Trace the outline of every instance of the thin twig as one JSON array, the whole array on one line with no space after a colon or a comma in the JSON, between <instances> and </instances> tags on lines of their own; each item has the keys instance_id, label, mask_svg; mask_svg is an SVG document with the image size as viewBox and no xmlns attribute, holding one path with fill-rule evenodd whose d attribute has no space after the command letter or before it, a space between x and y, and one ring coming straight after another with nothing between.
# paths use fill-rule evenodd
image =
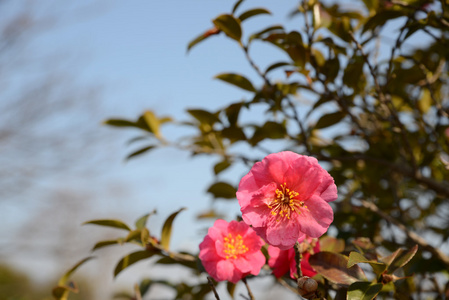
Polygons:
<instances>
[{"instance_id":1,"label":"thin twig","mask_svg":"<svg viewBox=\"0 0 449 300\"><path fill-rule=\"evenodd\" d=\"M215 286L211 278L209 276L207 277L209 285L210 286L212 291L213 291L214 295L217 300L220 300L220 298L215 288Z\"/></svg>"},{"instance_id":2,"label":"thin twig","mask_svg":"<svg viewBox=\"0 0 449 300\"><path fill-rule=\"evenodd\" d=\"M381 217L387 221L393 224L403 231L407 236L411 240L427 250L433 254L447 266L449 267L449 257L442 252L438 249L433 247L429 243L416 233L411 231L404 225L389 215L380 210L374 203L364 200L360 200L363 206L367 208Z\"/></svg>"},{"instance_id":3,"label":"thin twig","mask_svg":"<svg viewBox=\"0 0 449 300\"><path fill-rule=\"evenodd\" d=\"M255 299L249 286L247 282L246 278L243 278L242 280L245 285L247 289L249 298L250 300L254 300Z\"/></svg>"},{"instance_id":4,"label":"thin twig","mask_svg":"<svg viewBox=\"0 0 449 300\"><path fill-rule=\"evenodd\" d=\"M298 278L304 277L303 276L301 266L301 262L302 256L300 247L300 243L298 242L296 242L295 245L295 253L296 267Z\"/></svg>"}]
</instances>

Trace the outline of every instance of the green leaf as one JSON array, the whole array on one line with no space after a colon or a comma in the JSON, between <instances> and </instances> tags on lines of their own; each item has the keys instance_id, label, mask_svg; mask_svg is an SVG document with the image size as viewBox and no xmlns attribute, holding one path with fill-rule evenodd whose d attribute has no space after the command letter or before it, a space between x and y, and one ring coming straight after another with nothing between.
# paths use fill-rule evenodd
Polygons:
<instances>
[{"instance_id":1,"label":"green leaf","mask_svg":"<svg viewBox=\"0 0 449 300\"><path fill-rule=\"evenodd\" d=\"M358 252L353 251L349 253L349 258L347 266L349 268L359 263L369 263L373 269L376 274L380 274L386 270L387 266L383 263L373 260L367 258Z\"/></svg>"},{"instance_id":2,"label":"green leaf","mask_svg":"<svg viewBox=\"0 0 449 300\"><path fill-rule=\"evenodd\" d=\"M86 258L85 258L80 261L77 263L68 271L59 279L58 284L59 286L63 286L66 285L67 282L70 277L81 265L95 257L91 256Z\"/></svg>"},{"instance_id":3,"label":"green leaf","mask_svg":"<svg viewBox=\"0 0 449 300\"><path fill-rule=\"evenodd\" d=\"M160 138L161 137L159 128L160 124L159 120L158 119L152 111L145 111L143 115L145 121L151 132L158 138Z\"/></svg>"},{"instance_id":4,"label":"green leaf","mask_svg":"<svg viewBox=\"0 0 449 300\"><path fill-rule=\"evenodd\" d=\"M138 251L125 256L119 262L116 267L114 271L114 277L115 277L122 271L126 268L135 263L141 260L146 259L151 257L156 253L151 251L145 250L141 251Z\"/></svg>"},{"instance_id":5,"label":"green leaf","mask_svg":"<svg viewBox=\"0 0 449 300\"><path fill-rule=\"evenodd\" d=\"M144 215L138 219L135 223L135 225L137 229L141 229L145 227L148 219L151 215L156 214L156 210L153 210L153 211L149 213Z\"/></svg>"},{"instance_id":6,"label":"green leaf","mask_svg":"<svg viewBox=\"0 0 449 300\"><path fill-rule=\"evenodd\" d=\"M271 16L271 12L263 8L256 8L247 11L241 14L238 18L241 21L243 21L251 17L263 14L270 14Z\"/></svg>"},{"instance_id":7,"label":"green leaf","mask_svg":"<svg viewBox=\"0 0 449 300\"><path fill-rule=\"evenodd\" d=\"M122 244L126 241L125 240L124 238L121 238L113 240L108 240L97 242L93 248L92 247L92 251L105 247L112 245L118 244Z\"/></svg>"},{"instance_id":8,"label":"green leaf","mask_svg":"<svg viewBox=\"0 0 449 300\"><path fill-rule=\"evenodd\" d=\"M279 63L275 63L271 65L266 69L265 74L269 73L269 72L274 70L280 67L287 66L287 65L291 65L290 63L286 62L277 62Z\"/></svg>"},{"instance_id":9,"label":"green leaf","mask_svg":"<svg viewBox=\"0 0 449 300\"><path fill-rule=\"evenodd\" d=\"M320 118L314 127L314 129L320 129L324 128L329 127L338 123L347 115L343 112L339 111L337 112L336 112L324 115L320 117Z\"/></svg>"},{"instance_id":10,"label":"green leaf","mask_svg":"<svg viewBox=\"0 0 449 300\"><path fill-rule=\"evenodd\" d=\"M214 19L213 21L214 25L219 29L224 32L227 36L237 41L240 41L242 36L242 32L239 21L229 14L223 14Z\"/></svg>"},{"instance_id":11,"label":"green leaf","mask_svg":"<svg viewBox=\"0 0 449 300\"><path fill-rule=\"evenodd\" d=\"M388 267L387 273L391 274L395 272L398 269L406 265L415 255L418 249L418 245L415 245L415 246L405 253L404 254L395 256L393 260L389 266Z\"/></svg>"},{"instance_id":12,"label":"green leaf","mask_svg":"<svg viewBox=\"0 0 449 300\"><path fill-rule=\"evenodd\" d=\"M287 131L285 125L285 124L278 123L270 121L267 121L262 127L258 127L255 131L249 143L253 146L257 145L259 142L267 138L270 139L282 139L286 137Z\"/></svg>"},{"instance_id":13,"label":"green leaf","mask_svg":"<svg viewBox=\"0 0 449 300\"><path fill-rule=\"evenodd\" d=\"M234 14L240 5L244 0L240 0L236 2L232 10L232 14Z\"/></svg>"},{"instance_id":14,"label":"green leaf","mask_svg":"<svg viewBox=\"0 0 449 300\"><path fill-rule=\"evenodd\" d=\"M369 30L374 31L377 27L382 26L387 22L404 15L404 12L402 12L398 10L382 10L377 13L367 20L367 21L363 27L363 29L362 33L363 33Z\"/></svg>"},{"instance_id":15,"label":"green leaf","mask_svg":"<svg viewBox=\"0 0 449 300\"><path fill-rule=\"evenodd\" d=\"M169 248L171 235L172 229L172 224L176 216L182 211L186 209L187 208L182 208L177 211L169 216L166 220L163 226L161 234L160 244L162 248L168 250Z\"/></svg>"},{"instance_id":16,"label":"green leaf","mask_svg":"<svg viewBox=\"0 0 449 300\"><path fill-rule=\"evenodd\" d=\"M67 284L69 285L59 286L55 287L52 291L52 295L58 300L67 300L70 292L77 293L78 291L78 289L73 281Z\"/></svg>"},{"instance_id":17,"label":"green leaf","mask_svg":"<svg viewBox=\"0 0 449 300\"><path fill-rule=\"evenodd\" d=\"M210 193L216 198L234 199L236 196L236 189L231 185L227 183L223 182L217 182L213 184L212 184L207 191L208 192Z\"/></svg>"},{"instance_id":18,"label":"green leaf","mask_svg":"<svg viewBox=\"0 0 449 300\"><path fill-rule=\"evenodd\" d=\"M250 42L255 39L259 39L260 38L267 33L277 32L284 33L284 29L283 27L279 25L274 25L276 26L271 26L251 35L249 39L249 43Z\"/></svg>"},{"instance_id":19,"label":"green leaf","mask_svg":"<svg viewBox=\"0 0 449 300\"><path fill-rule=\"evenodd\" d=\"M120 119L109 119L105 121L104 120L103 124L116 127L139 127L137 124L131 121Z\"/></svg>"},{"instance_id":20,"label":"green leaf","mask_svg":"<svg viewBox=\"0 0 449 300\"><path fill-rule=\"evenodd\" d=\"M355 282L360 281L367 281L366 277L363 271L359 266L355 265L351 268L347 268L348 258L341 254L330 252L323 252L325 251L316 253L310 257L309 262L312 267L321 275L327 279L335 283L343 285L348 286Z\"/></svg>"},{"instance_id":21,"label":"green leaf","mask_svg":"<svg viewBox=\"0 0 449 300\"><path fill-rule=\"evenodd\" d=\"M128 231L132 230L126 224L119 220L109 219L103 219L99 220L93 220L85 222L81 225L90 224L116 228L123 229Z\"/></svg>"},{"instance_id":22,"label":"green leaf","mask_svg":"<svg viewBox=\"0 0 449 300\"><path fill-rule=\"evenodd\" d=\"M140 282L139 287L140 293L142 297L147 293L153 283L154 282L150 279L145 279Z\"/></svg>"},{"instance_id":23,"label":"green leaf","mask_svg":"<svg viewBox=\"0 0 449 300\"><path fill-rule=\"evenodd\" d=\"M319 242L320 244L320 251L337 252L335 253L343 252L345 248L345 243L343 239L337 239L333 237L327 236L320 238Z\"/></svg>"},{"instance_id":24,"label":"green leaf","mask_svg":"<svg viewBox=\"0 0 449 300\"><path fill-rule=\"evenodd\" d=\"M149 146L145 147L134 152L128 155L125 160L128 160L144 153L156 147L154 146Z\"/></svg>"},{"instance_id":25,"label":"green leaf","mask_svg":"<svg viewBox=\"0 0 449 300\"><path fill-rule=\"evenodd\" d=\"M219 29L214 27L201 34L194 39L190 42L189 43L187 47L187 51L188 51L196 45L209 37L217 34L221 32L220 31Z\"/></svg>"},{"instance_id":26,"label":"green leaf","mask_svg":"<svg viewBox=\"0 0 449 300\"><path fill-rule=\"evenodd\" d=\"M225 160L218 163L214 166L214 171L215 175L219 174L220 173L229 167L232 164L229 161Z\"/></svg>"},{"instance_id":27,"label":"green leaf","mask_svg":"<svg viewBox=\"0 0 449 300\"><path fill-rule=\"evenodd\" d=\"M228 281L227 283L227 287L226 287L228 292L232 299L234 299L234 295L236 287L236 284L233 283Z\"/></svg>"},{"instance_id":28,"label":"green leaf","mask_svg":"<svg viewBox=\"0 0 449 300\"><path fill-rule=\"evenodd\" d=\"M202 124L207 124L211 126L216 123L220 123L220 121L216 114L213 114L205 110L197 109L191 109L186 111L196 119Z\"/></svg>"},{"instance_id":29,"label":"green leaf","mask_svg":"<svg viewBox=\"0 0 449 300\"><path fill-rule=\"evenodd\" d=\"M375 298L382 289L383 285L381 283L361 282L355 282L349 286L347 294L347 300L371 300Z\"/></svg>"},{"instance_id":30,"label":"green leaf","mask_svg":"<svg viewBox=\"0 0 449 300\"><path fill-rule=\"evenodd\" d=\"M216 76L215 77L215 78L236 86L248 91L255 92L256 92L256 90L250 81L242 75L230 73L224 73Z\"/></svg>"}]
</instances>

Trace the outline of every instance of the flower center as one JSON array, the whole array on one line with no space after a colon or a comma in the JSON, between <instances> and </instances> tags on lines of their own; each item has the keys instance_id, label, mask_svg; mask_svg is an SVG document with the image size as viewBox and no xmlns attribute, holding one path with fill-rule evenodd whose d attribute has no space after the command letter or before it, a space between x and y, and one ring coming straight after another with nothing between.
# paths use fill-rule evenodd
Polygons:
<instances>
[{"instance_id":1,"label":"flower center","mask_svg":"<svg viewBox=\"0 0 449 300\"><path fill-rule=\"evenodd\" d=\"M224 237L223 242L224 240L224 247L223 251L226 256L226 260L231 258L235 259L240 255L246 253L249 249L244 243L242 236L239 234L234 238L230 232L228 236Z\"/></svg>"},{"instance_id":2,"label":"flower center","mask_svg":"<svg viewBox=\"0 0 449 300\"><path fill-rule=\"evenodd\" d=\"M271 210L271 214L274 216L278 215L282 218L287 217L285 218L290 219L291 214L294 212L300 214L299 207L306 207L303 202L295 198L300 194L296 192L287 188L285 183L279 187L282 189L276 189L275 193L276 197L267 205ZM280 222L280 219L276 220Z\"/></svg>"}]
</instances>

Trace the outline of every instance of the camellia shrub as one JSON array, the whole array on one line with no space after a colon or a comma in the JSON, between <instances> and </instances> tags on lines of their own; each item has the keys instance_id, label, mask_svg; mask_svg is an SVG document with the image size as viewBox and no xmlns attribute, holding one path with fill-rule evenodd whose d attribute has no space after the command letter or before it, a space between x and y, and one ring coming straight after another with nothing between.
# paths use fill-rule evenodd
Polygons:
<instances>
[{"instance_id":1,"label":"camellia shrub","mask_svg":"<svg viewBox=\"0 0 449 300\"><path fill-rule=\"evenodd\" d=\"M218 74L217 79L242 89L251 96L241 101L224 104L220 110L187 109L189 120L181 123L148 110L134 120L112 119L105 121L109 126L139 129L147 138L148 144L127 157L134 158L156 148L175 147L196 155L208 155L220 159L213 167L216 181L206 190L217 199L236 200L235 205L240 205L241 215L237 220L218 219L219 212L211 211L201 217L217 218L195 253L177 252L169 247L173 221L182 208L168 217L159 236L145 226L150 213L138 219L133 227L118 220L93 220L85 223L124 229L128 233L116 239L99 241L93 249L132 242L142 248L122 258L115 267L114 276L138 261L157 256L156 264L168 264L191 270L201 284L191 285L184 282L161 281L156 278L143 279L126 299L143 299L153 284L162 284L174 289L177 299L221 298L215 286L225 283L230 297L255 299L247 281L268 276L291 293L307 299L447 299L449 295L449 100L448 69L449 47L449 2L425 0L302 1L292 9L291 17L299 20L298 27L290 31L279 25L269 25L244 36L243 31L248 20L271 13L267 8L254 8L243 11L239 0L230 11L214 18L211 25L188 45L188 51L217 36L225 37L238 48L259 77L258 85L239 72ZM252 56L253 48L272 45L285 59L262 66ZM88 257L66 273L52 292L56 299L66 299L76 287L69 277ZM193 128L195 134L175 139L164 136L161 129L167 123ZM221 175L234 164L248 169L248 174L230 184ZM250 122L241 117L242 111L259 112L261 107L266 111L258 117L259 123ZM241 282L247 287L248 295L234 295L235 285ZM273 144L286 150L279 152L270 150Z\"/></svg>"}]
</instances>

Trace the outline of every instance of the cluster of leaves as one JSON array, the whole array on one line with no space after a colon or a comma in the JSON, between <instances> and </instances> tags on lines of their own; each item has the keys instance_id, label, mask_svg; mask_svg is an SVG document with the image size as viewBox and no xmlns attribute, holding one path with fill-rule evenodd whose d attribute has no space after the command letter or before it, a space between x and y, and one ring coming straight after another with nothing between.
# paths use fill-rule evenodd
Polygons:
<instances>
[{"instance_id":1,"label":"cluster of leaves","mask_svg":"<svg viewBox=\"0 0 449 300\"><path fill-rule=\"evenodd\" d=\"M127 157L132 158L156 148L172 146L197 154L214 155L221 161L212 167L217 179L207 190L216 198L235 199L235 186L220 179L221 173L234 164L250 165L263 157L250 157L251 153L240 151L241 143L263 152L268 140L276 140L290 150L315 157L325 163L339 189L340 200L336 201L333 228L337 237L358 250L345 256L339 252L350 250L349 246L319 254L314 266L326 280L321 282L322 294L348 287L347 298L372 299L376 294L400 298L427 295L438 297L448 293L447 273L449 257L439 246L449 241L449 132L448 66L449 50L449 5L446 1L418 0L414 1L376 0L355 1L350 7L337 1L331 5L317 0L304 0L290 15L301 18L304 27L289 31L279 25L269 26L247 36L243 34L243 25L253 17L271 14L266 8L256 8L238 14L243 1L239 0L229 14L223 14L213 19L212 26L188 45L189 50L215 35L224 35L240 49L263 83L259 87L245 76L237 73L218 74L216 78L251 93L251 97L242 101L231 103L216 111L189 108L190 121L177 123L196 130L196 135L173 141L162 136L161 125L176 121L147 111L135 121L112 119L105 123L117 127L136 128L145 133L130 142L149 140L147 145ZM256 41L274 46L287 59L273 62L263 70L252 58L250 48L257 46ZM257 105L267 107L260 124L246 123L238 117L243 110L251 110ZM416 254L417 258L408 264L409 270L415 273L414 278L401 278L396 272ZM371 266L375 279L368 282L356 264L365 262ZM297 101L300 94L311 95L312 105L304 105ZM380 256L381 251L392 253L388 256ZM439 243L427 241L430 236ZM370 242L362 243L363 238L368 238ZM403 254L401 248L411 249ZM394 36L385 37L386 31ZM320 260L327 264L320 267ZM214 218L214 212L206 215Z\"/></svg>"}]
</instances>

